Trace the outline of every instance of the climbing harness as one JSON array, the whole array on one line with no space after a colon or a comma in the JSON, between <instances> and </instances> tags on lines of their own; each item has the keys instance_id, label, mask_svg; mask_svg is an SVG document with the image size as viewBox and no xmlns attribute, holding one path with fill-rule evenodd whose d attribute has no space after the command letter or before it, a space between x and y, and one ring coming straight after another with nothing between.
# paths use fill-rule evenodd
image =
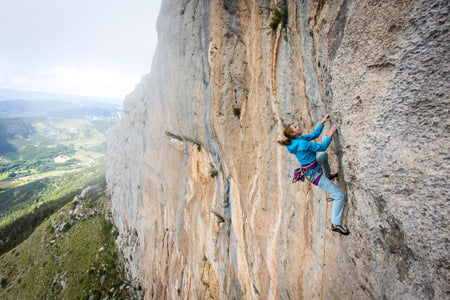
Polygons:
<instances>
[{"instance_id":1,"label":"climbing harness","mask_svg":"<svg viewBox=\"0 0 450 300\"><path fill-rule=\"evenodd\" d=\"M306 177L310 183L311 182L316 185L317 185L323 173L321 168L316 161L312 163L305 166L301 166L300 168L295 169L294 173L294 177L292 181L292 183L294 183L298 181L303 181ZM317 172L321 172L320 173L314 181L312 180Z\"/></svg>"},{"instance_id":2,"label":"climbing harness","mask_svg":"<svg viewBox=\"0 0 450 300\"><path fill-rule=\"evenodd\" d=\"M311 183L318 185L320 179L323 174L322 168L318 165L317 161L302 167L294 169L294 175L292 181L292 183L296 183L296 182L300 181L304 182L306 177L308 179L306 183L307 185L307 189L311 191ZM333 201L333 198L329 197L326 197L326 200L329 202ZM317 172L321 172L320 173L313 182L313 180L312 180Z\"/></svg>"},{"instance_id":3,"label":"climbing harness","mask_svg":"<svg viewBox=\"0 0 450 300\"><path fill-rule=\"evenodd\" d=\"M298 168L294 170L294 176L292 180L292 183L296 183L298 181L304 181L305 179L304 170L303 172L302 168Z\"/></svg>"},{"instance_id":4,"label":"climbing harness","mask_svg":"<svg viewBox=\"0 0 450 300\"><path fill-rule=\"evenodd\" d=\"M305 166L302 166L302 169L305 170L305 173L309 181L313 183L313 184L317 186L323 173L322 169L319 164L315 161L314 162ZM319 173L317 177L313 180L315 181L312 180L317 173Z\"/></svg>"}]
</instances>

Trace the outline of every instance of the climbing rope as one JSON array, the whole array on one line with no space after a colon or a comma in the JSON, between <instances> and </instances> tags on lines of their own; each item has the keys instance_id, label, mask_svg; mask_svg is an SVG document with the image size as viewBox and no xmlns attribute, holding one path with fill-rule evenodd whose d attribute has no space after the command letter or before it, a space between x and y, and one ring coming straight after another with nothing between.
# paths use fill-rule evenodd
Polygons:
<instances>
[{"instance_id":1,"label":"climbing rope","mask_svg":"<svg viewBox=\"0 0 450 300\"><path fill-rule=\"evenodd\" d=\"M326 203L325 210L324 226L323 247L323 253L322 268L321 289L320 296L320 300L324 299L323 298L324 277L325 262L326 254L326 234L328 210L328 203L334 200L330 197L329 196L326 192L326 198L325 205ZM312 190L311 181L307 180L306 181L305 198L305 203L308 201L309 191Z\"/></svg>"},{"instance_id":2,"label":"climbing rope","mask_svg":"<svg viewBox=\"0 0 450 300\"><path fill-rule=\"evenodd\" d=\"M325 209L324 231L323 242L323 255L322 270L321 289L320 299L322 300L323 299L324 273L325 266L326 248L326 230L327 220L328 202L328 198L327 196L327 201L325 201L326 206Z\"/></svg>"}]
</instances>

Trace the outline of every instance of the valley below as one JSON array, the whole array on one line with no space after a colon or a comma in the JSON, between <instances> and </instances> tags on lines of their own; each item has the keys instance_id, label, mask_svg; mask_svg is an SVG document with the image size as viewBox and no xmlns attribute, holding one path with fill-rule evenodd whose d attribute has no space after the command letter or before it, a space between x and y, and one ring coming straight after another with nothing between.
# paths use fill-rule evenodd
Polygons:
<instances>
[{"instance_id":1,"label":"valley below","mask_svg":"<svg viewBox=\"0 0 450 300\"><path fill-rule=\"evenodd\" d=\"M0 103L0 299L32 299L37 297L41 299L98 299L106 297L125 299L135 299L140 292L124 276L122 257L115 245L117 230L109 218L110 198L106 190L105 173L106 133L120 118L122 108L118 105L103 103L97 104L44 101L7 100Z\"/></svg>"}]
</instances>

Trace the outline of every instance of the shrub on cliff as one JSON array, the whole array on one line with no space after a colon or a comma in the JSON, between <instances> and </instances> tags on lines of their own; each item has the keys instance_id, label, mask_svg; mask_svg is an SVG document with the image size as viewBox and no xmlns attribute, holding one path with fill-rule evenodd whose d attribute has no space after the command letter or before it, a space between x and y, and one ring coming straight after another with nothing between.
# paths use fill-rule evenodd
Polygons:
<instances>
[{"instance_id":1,"label":"shrub on cliff","mask_svg":"<svg viewBox=\"0 0 450 300\"><path fill-rule=\"evenodd\" d=\"M277 5L273 7L267 6L263 7L272 14L272 19L270 25L269 23L269 27L273 33L274 32L275 32L280 24L282 28L286 28L287 24L288 13L287 9L283 7L279 2Z\"/></svg>"}]
</instances>

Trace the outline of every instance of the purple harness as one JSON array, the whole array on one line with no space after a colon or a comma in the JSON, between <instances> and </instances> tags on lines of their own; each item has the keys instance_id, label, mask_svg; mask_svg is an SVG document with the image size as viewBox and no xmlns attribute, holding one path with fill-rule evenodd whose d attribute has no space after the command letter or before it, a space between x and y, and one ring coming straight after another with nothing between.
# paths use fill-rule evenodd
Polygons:
<instances>
[{"instance_id":1,"label":"purple harness","mask_svg":"<svg viewBox=\"0 0 450 300\"><path fill-rule=\"evenodd\" d=\"M294 180L297 181L302 180L302 175L304 175L307 171L316 169L318 166L317 162L314 162L310 164L305 166L302 166L294 171ZM317 186L319 182L322 175L322 171L315 179L312 183ZM315 173L315 172L311 174L310 178L308 178L309 181L312 181L309 179L312 178ZM322 170L320 169L319 169L320 171Z\"/></svg>"}]
</instances>

